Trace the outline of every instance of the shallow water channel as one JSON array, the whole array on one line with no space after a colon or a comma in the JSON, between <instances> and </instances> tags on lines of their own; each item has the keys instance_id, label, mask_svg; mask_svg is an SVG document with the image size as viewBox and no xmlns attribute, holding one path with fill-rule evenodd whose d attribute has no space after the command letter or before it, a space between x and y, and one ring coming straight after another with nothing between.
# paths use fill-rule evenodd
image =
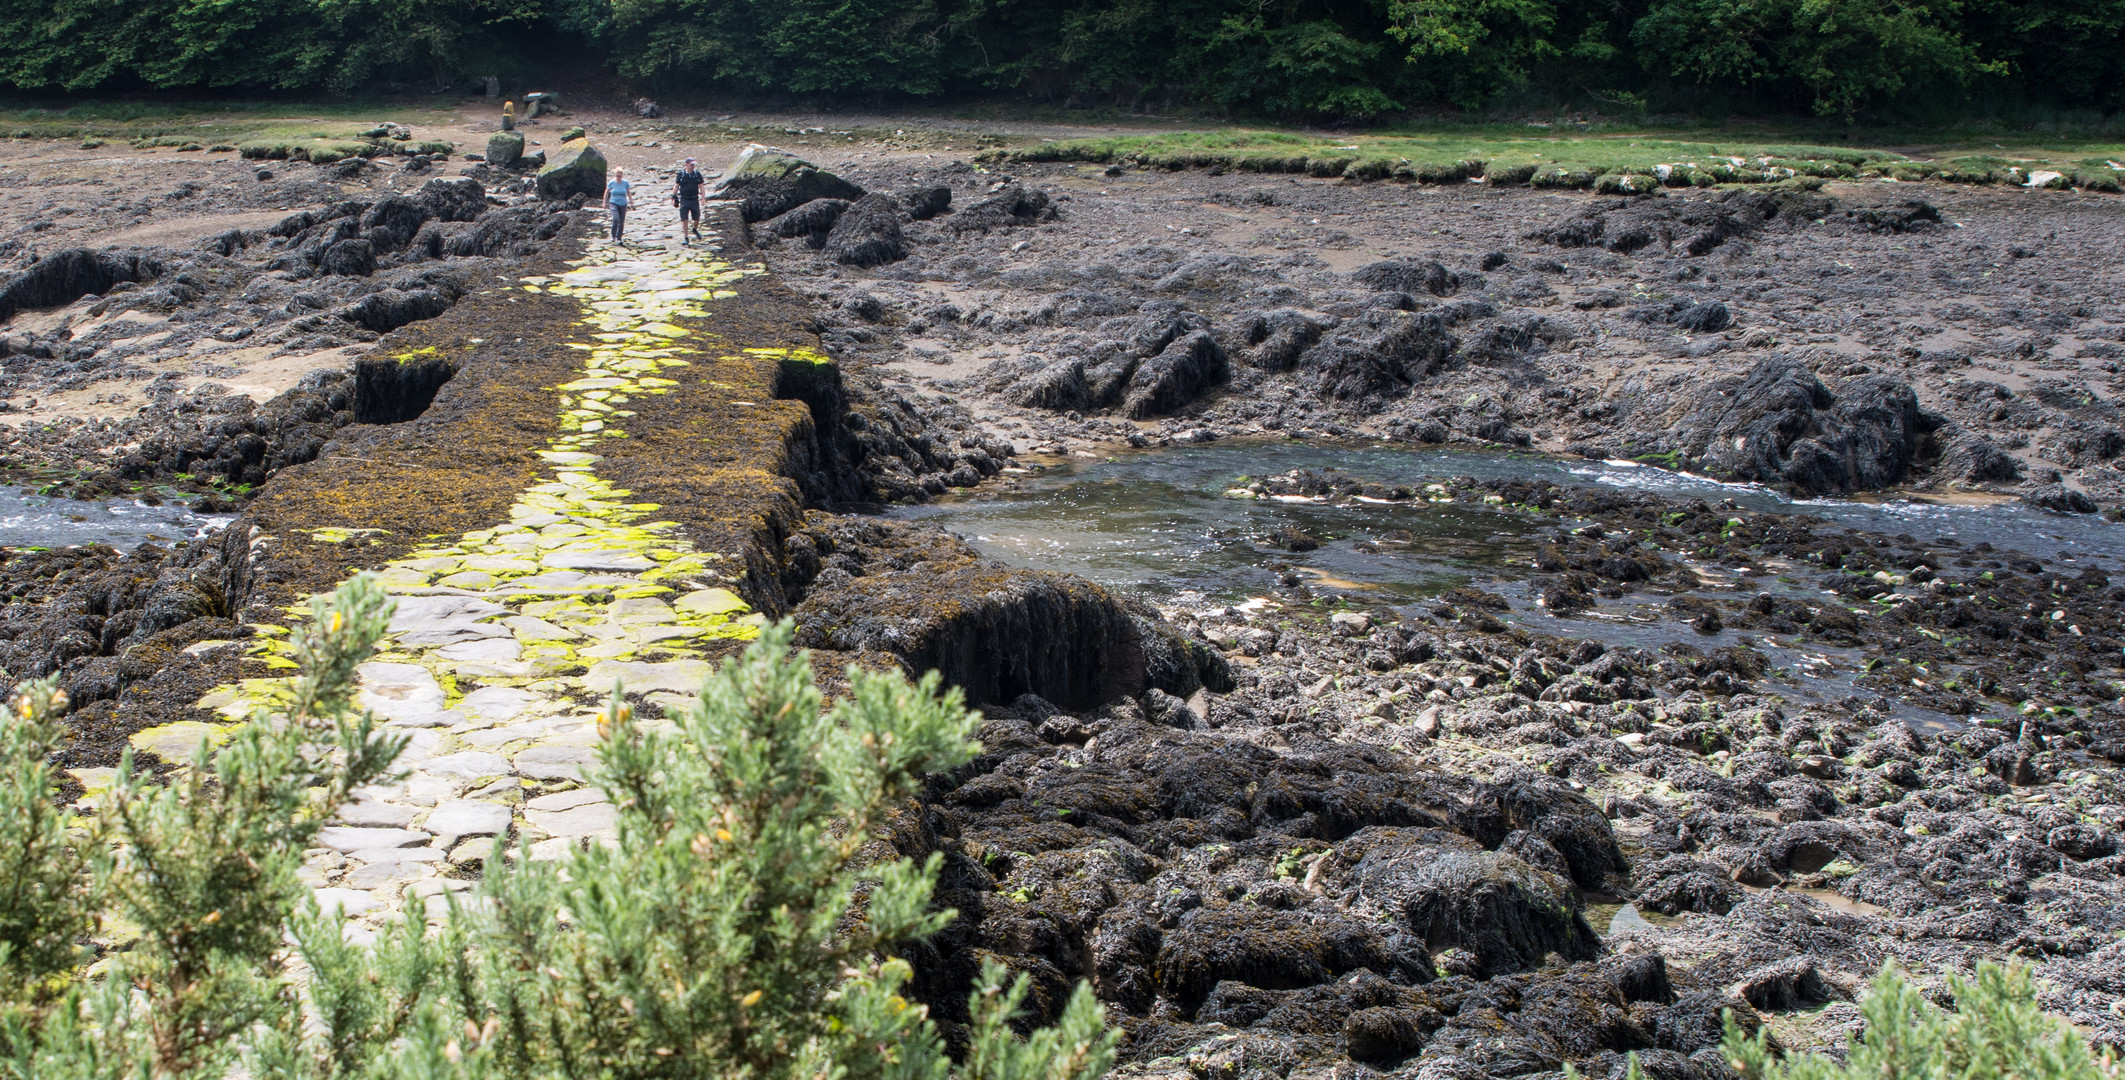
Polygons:
<instances>
[{"instance_id":1,"label":"shallow water channel","mask_svg":"<svg viewBox=\"0 0 2125 1080\"><path fill-rule=\"evenodd\" d=\"M1469 583L1508 598L1514 609L1500 617L1533 630L1650 648L1681 641L1701 649L1744 642L1768 653L1802 697L1849 697L1864 659L1856 650L1833 649L1729 629L1707 635L1651 612L1659 597L1629 597L1574 616L1556 617L1533 605L1524 586L1536 542L1560 523L1473 502L1327 503L1226 498L1222 493L1246 477L1266 477L1301 468L1335 468L1372 483L1416 486L1445 476L1522 477L1580 485L1634 488L1754 511L1803 513L1871 532L1978 543L2116 572L2125 558L2125 528L2091 516L2054 515L2010 501L1936 502L1908 496L1876 500L1793 500L1759 486L1728 484L1639 464L1438 449L1360 448L1282 443L1220 443L1050 464L1006 488L893 511L894 517L939 525L968 539L986 554L1017 565L1078 574L1177 606L1231 604L1273 592L1284 574L1299 573L1313 592L1409 612L1444 590ZM1765 576L1734 582L1747 591L1814 592L1816 575ZM1318 549L1295 553L1273 547L1271 538L1289 526L1319 540ZM1899 704L1894 709L1926 727L1962 722Z\"/></svg>"},{"instance_id":2,"label":"shallow water channel","mask_svg":"<svg viewBox=\"0 0 2125 1080\"><path fill-rule=\"evenodd\" d=\"M203 515L176 501L157 506L131 499L104 501L79 501L0 489L0 548L53 548L103 542L124 551L146 541L170 541L200 537L234 519L232 515Z\"/></svg>"}]
</instances>

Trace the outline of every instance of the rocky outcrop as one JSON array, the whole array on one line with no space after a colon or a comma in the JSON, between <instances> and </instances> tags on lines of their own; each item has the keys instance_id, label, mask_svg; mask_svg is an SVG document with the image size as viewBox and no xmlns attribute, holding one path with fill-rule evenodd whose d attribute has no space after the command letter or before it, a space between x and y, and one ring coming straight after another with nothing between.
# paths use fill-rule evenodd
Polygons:
<instances>
[{"instance_id":1,"label":"rocky outcrop","mask_svg":"<svg viewBox=\"0 0 2125 1080\"><path fill-rule=\"evenodd\" d=\"M153 254L115 251L98 252L83 248L72 248L48 255L0 283L0 324L11 320L20 310L60 306L89 295L103 293L119 282L136 282L155 277L161 269Z\"/></svg>"},{"instance_id":2,"label":"rocky outcrop","mask_svg":"<svg viewBox=\"0 0 2125 1080\"><path fill-rule=\"evenodd\" d=\"M1380 292L1423 293L1442 297L1452 295L1460 287L1460 276L1436 261L1421 263L1404 260L1387 260L1366 265L1351 276L1354 281Z\"/></svg>"},{"instance_id":3,"label":"rocky outcrop","mask_svg":"<svg viewBox=\"0 0 2125 1080\"><path fill-rule=\"evenodd\" d=\"M866 194L861 188L786 151L753 143L744 149L707 193L706 198L737 201L743 222L750 223L777 217L816 199L858 200Z\"/></svg>"},{"instance_id":4,"label":"rocky outcrop","mask_svg":"<svg viewBox=\"0 0 2125 1080\"><path fill-rule=\"evenodd\" d=\"M1058 211L1047 193L1012 182L996 193L957 212L948 223L952 232L985 232L1001 228L1032 226L1056 219Z\"/></svg>"},{"instance_id":5,"label":"rocky outcrop","mask_svg":"<svg viewBox=\"0 0 2125 1080\"><path fill-rule=\"evenodd\" d=\"M2037 487L2023 493L2021 499L2027 505L2054 513L2081 514L2095 513L2100 507L2093 499L2083 492L2056 483Z\"/></svg>"},{"instance_id":6,"label":"rocky outcrop","mask_svg":"<svg viewBox=\"0 0 2125 1080\"><path fill-rule=\"evenodd\" d=\"M1774 356L1759 363L1745 376L1716 382L1677 426L1672 441L1695 467L1718 478L1778 484L1806 494L1834 494L1887 487L1905 478L1939 420L1921 410L1910 386L1883 375L1846 380L1833 393L1798 359Z\"/></svg>"},{"instance_id":7,"label":"rocky outcrop","mask_svg":"<svg viewBox=\"0 0 2125 1080\"><path fill-rule=\"evenodd\" d=\"M1230 686L1224 664L1210 653L1175 636L1154 616L1079 578L1000 566L948 534L860 519L815 514L789 543L799 644L818 649L893 655L913 673L936 669L977 703L1005 703L1029 693L1076 708L1091 708L1119 697L1134 697L1153 687L1184 697L1205 685Z\"/></svg>"},{"instance_id":8,"label":"rocky outcrop","mask_svg":"<svg viewBox=\"0 0 2125 1080\"><path fill-rule=\"evenodd\" d=\"M900 225L905 209L891 196L873 193L862 196L838 215L824 240L823 253L838 262L859 267L872 267L906 258L907 249Z\"/></svg>"}]
</instances>

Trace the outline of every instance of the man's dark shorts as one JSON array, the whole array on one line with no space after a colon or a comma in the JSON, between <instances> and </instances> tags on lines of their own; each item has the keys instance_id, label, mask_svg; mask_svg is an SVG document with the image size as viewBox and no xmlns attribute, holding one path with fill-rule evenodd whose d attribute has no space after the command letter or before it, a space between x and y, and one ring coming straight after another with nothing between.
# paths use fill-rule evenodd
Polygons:
<instances>
[{"instance_id":1,"label":"man's dark shorts","mask_svg":"<svg viewBox=\"0 0 2125 1080\"><path fill-rule=\"evenodd\" d=\"M681 198L679 206L679 213L682 221L691 220L698 223L700 219L700 205L698 199L687 199Z\"/></svg>"}]
</instances>

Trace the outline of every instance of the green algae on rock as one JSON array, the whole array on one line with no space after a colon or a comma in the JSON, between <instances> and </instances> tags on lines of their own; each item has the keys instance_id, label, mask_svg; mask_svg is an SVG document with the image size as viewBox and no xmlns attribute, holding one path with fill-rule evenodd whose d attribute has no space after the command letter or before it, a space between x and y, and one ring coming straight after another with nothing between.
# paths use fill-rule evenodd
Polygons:
<instances>
[{"instance_id":1,"label":"green algae on rock","mask_svg":"<svg viewBox=\"0 0 2125 1080\"><path fill-rule=\"evenodd\" d=\"M578 193L590 200L602 200L606 182L607 166L604 156L582 137L564 142L557 153L538 171L537 190L541 200L565 200Z\"/></svg>"}]
</instances>

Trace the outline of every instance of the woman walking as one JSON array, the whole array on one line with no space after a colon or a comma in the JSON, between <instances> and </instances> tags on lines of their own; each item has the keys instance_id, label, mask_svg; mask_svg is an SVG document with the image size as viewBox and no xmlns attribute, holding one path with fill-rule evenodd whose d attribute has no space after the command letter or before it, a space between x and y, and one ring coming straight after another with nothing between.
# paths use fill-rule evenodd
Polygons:
<instances>
[{"instance_id":1,"label":"woman walking","mask_svg":"<svg viewBox=\"0 0 2125 1080\"><path fill-rule=\"evenodd\" d=\"M625 220L630 201L631 183L625 179L625 168L615 168L611 182L606 185L606 202L611 213L611 241L617 244L622 242Z\"/></svg>"}]
</instances>

